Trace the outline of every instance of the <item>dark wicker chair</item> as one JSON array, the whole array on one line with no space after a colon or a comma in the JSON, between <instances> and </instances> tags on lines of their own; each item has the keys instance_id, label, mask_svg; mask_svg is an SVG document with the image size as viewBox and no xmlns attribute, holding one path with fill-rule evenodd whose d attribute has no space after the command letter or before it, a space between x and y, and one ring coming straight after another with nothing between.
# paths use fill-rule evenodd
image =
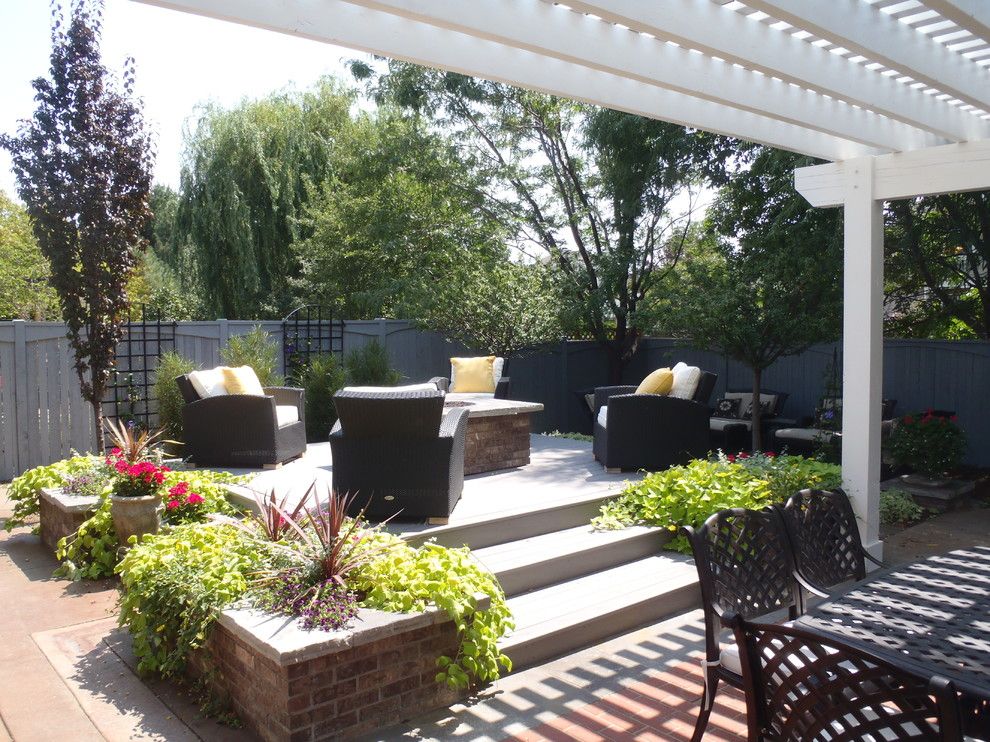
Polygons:
<instances>
[{"instance_id":1,"label":"dark wicker chair","mask_svg":"<svg viewBox=\"0 0 990 742\"><path fill-rule=\"evenodd\" d=\"M247 395L225 395L201 398L185 374L175 379L185 402L182 413L186 455L197 465L244 467L274 466L299 456L306 452L305 407L304 391L298 388L280 387L264 388L265 396ZM296 420L279 425L277 407L294 407Z\"/></svg>"},{"instance_id":2,"label":"dark wicker chair","mask_svg":"<svg viewBox=\"0 0 990 742\"><path fill-rule=\"evenodd\" d=\"M706 456L710 449L709 416L708 402L718 375L703 371L693 398L689 400L660 395L634 393L637 387L632 385L601 387L595 389L594 457L608 469L624 469L658 471ZM606 426L598 419L601 408L608 404Z\"/></svg>"},{"instance_id":3,"label":"dark wicker chair","mask_svg":"<svg viewBox=\"0 0 990 742\"><path fill-rule=\"evenodd\" d=\"M866 576L866 559L883 568L883 563L876 559L863 548L858 526L849 498L842 490L828 491L805 489L791 496L781 510L792 548L798 572L819 597L841 583L863 580Z\"/></svg>"},{"instance_id":4,"label":"dark wicker chair","mask_svg":"<svg viewBox=\"0 0 990 742\"><path fill-rule=\"evenodd\" d=\"M757 511L741 509L729 509L713 514L700 528L683 527L692 548L700 582L706 634L705 658L702 662L705 687L693 738L695 742L702 739L711 713L719 680L742 689L743 683L738 654L734 645L720 646L721 621L723 616L735 613L751 619L786 612L787 618L794 619L799 613L801 599L789 542L779 513L774 510Z\"/></svg>"},{"instance_id":5,"label":"dark wicker chair","mask_svg":"<svg viewBox=\"0 0 990 742\"><path fill-rule=\"evenodd\" d=\"M443 414L444 394L440 391L423 390L402 392L366 392L342 391L333 396L339 419L330 434L334 489L339 492L357 493L353 507L357 510L367 505L366 518L379 521L398 515L402 520L446 519L462 495L464 476L464 459L468 411L463 408L454 408Z\"/></svg>"},{"instance_id":6,"label":"dark wicker chair","mask_svg":"<svg viewBox=\"0 0 990 742\"><path fill-rule=\"evenodd\" d=\"M734 630L741 657L747 709L748 739L752 742L767 740L786 742L885 740L940 740L956 742L963 740L958 702L954 687L946 678L921 676L844 643L803 629L772 624L750 623L736 614L726 615L726 625Z\"/></svg>"}]
</instances>

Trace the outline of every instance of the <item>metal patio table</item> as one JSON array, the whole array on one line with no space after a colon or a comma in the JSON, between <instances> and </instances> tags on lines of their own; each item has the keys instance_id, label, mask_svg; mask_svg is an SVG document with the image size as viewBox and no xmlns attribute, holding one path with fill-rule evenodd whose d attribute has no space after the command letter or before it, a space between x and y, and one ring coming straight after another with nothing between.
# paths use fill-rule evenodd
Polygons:
<instances>
[{"instance_id":1,"label":"metal patio table","mask_svg":"<svg viewBox=\"0 0 990 742\"><path fill-rule=\"evenodd\" d=\"M952 681L968 706L985 707L986 699L990 699L990 548L974 546L872 573L866 579L834 594L795 622L799 626L840 638L882 658L922 674L938 674ZM984 711L977 714L984 729L987 722Z\"/></svg>"}]
</instances>

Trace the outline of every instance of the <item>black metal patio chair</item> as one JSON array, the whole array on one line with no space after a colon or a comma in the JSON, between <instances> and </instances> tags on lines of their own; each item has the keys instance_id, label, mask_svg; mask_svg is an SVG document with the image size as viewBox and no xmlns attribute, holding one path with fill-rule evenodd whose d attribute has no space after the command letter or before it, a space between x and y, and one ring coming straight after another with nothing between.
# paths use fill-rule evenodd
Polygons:
<instances>
[{"instance_id":1,"label":"black metal patio chair","mask_svg":"<svg viewBox=\"0 0 990 742\"><path fill-rule=\"evenodd\" d=\"M719 682L724 681L737 688L743 688L743 678L737 647L732 642L721 646L722 617L732 612L747 618L759 618L779 614L793 620L799 614L801 598L789 541L779 513L773 509L763 510L729 509L713 514L699 528L686 527L682 529L690 541L699 577L705 621L705 658L702 662L704 688L699 715L692 739L696 742L702 739L710 716Z\"/></svg>"},{"instance_id":2,"label":"black metal patio chair","mask_svg":"<svg viewBox=\"0 0 990 742\"><path fill-rule=\"evenodd\" d=\"M740 655L747 708L748 739L752 742L825 742L938 740L955 742L963 740L958 699L952 682L938 676L925 676L881 659L841 641L805 629L774 624L751 623L735 612L724 617L725 625L733 630Z\"/></svg>"}]
</instances>

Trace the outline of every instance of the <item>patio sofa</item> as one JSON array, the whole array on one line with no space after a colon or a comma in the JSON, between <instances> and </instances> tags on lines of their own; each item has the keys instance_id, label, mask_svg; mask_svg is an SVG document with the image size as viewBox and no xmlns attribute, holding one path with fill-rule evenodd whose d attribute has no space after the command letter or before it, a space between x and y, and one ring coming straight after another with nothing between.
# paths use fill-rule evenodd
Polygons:
<instances>
[{"instance_id":1,"label":"patio sofa","mask_svg":"<svg viewBox=\"0 0 990 742\"><path fill-rule=\"evenodd\" d=\"M509 399L511 387L511 378L504 375L506 362L504 358L495 356L473 358L451 358L450 377L434 377L431 381L436 382L439 389L457 399L467 401L478 399ZM464 361L468 362L485 360L490 358L492 362L492 373L493 391L464 391L459 388L456 371L457 362Z\"/></svg>"},{"instance_id":2,"label":"patio sofa","mask_svg":"<svg viewBox=\"0 0 990 742\"><path fill-rule=\"evenodd\" d=\"M708 402L718 375L698 369L697 382L681 396L636 393L637 387L630 385L600 387L595 390L594 456L607 470L644 470L655 471L686 463L692 459L706 456L710 450Z\"/></svg>"},{"instance_id":3,"label":"patio sofa","mask_svg":"<svg viewBox=\"0 0 990 742\"><path fill-rule=\"evenodd\" d=\"M790 454L811 455L818 448L841 442L841 419L842 399L823 398L813 418L803 418L801 426L776 429L773 434L775 450L786 450ZM892 429L897 400L888 399L882 401L881 418L881 434L885 439ZM827 418L829 425L824 426Z\"/></svg>"},{"instance_id":4,"label":"patio sofa","mask_svg":"<svg viewBox=\"0 0 990 742\"><path fill-rule=\"evenodd\" d=\"M723 397L716 401L709 423L712 448L731 453L750 449L752 441L752 390L731 390L724 393ZM788 397L787 393L766 389L761 391L760 398L762 407L761 426L764 441L769 441L772 428L776 419L780 417Z\"/></svg>"},{"instance_id":5,"label":"patio sofa","mask_svg":"<svg viewBox=\"0 0 990 742\"><path fill-rule=\"evenodd\" d=\"M175 379L185 403L182 412L186 454L195 464L240 467L276 466L304 454L306 450L305 409L304 389L288 387L257 387L260 394L228 393L220 386L197 387L189 373ZM193 373L216 375L221 369Z\"/></svg>"},{"instance_id":6,"label":"patio sofa","mask_svg":"<svg viewBox=\"0 0 990 742\"><path fill-rule=\"evenodd\" d=\"M352 506L356 511L366 506L365 517L378 522L396 515L403 520L443 520L449 516L462 494L468 411L462 408L449 409L444 415L444 392L426 389L402 391L381 390L377 391L342 390L333 396L338 418L330 434L334 490L358 494Z\"/></svg>"}]
</instances>

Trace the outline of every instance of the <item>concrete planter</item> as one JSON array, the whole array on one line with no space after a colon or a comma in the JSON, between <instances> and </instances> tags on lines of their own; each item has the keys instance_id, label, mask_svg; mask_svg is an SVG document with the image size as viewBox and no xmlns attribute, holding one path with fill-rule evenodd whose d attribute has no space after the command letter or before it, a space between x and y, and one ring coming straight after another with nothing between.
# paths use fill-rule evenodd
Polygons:
<instances>
[{"instance_id":1,"label":"concrete planter","mask_svg":"<svg viewBox=\"0 0 990 742\"><path fill-rule=\"evenodd\" d=\"M436 708L444 707L469 694L435 683L437 657L456 654L459 643L455 625L444 612L433 608L422 613L398 614L362 609L352 628L335 632L301 630L298 622L248 609L228 609L222 613L205 646L190 657L190 672L208 680L218 694L229 702L247 728L267 742L297 742L351 738L384 728Z\"/></svg>"},{"instance_id":2,"label":"concrete planter","mask_svg":"<svg viewBox=\"0 0 990 742\"><path fill-rule=\"evenodd\" d=\"M99 497L84 497L65 494L61 489L43 488L39 495L40 533L42 542L51 550L55 551L59 540L76 532L81 524L94 513L99 504Z\"/></svg>"},{"instance_id":3,"label":"concrete planter","mask_svg":"<svg viewBox=\"0 0 990 742\"><path fill-rule=\"evenodd\" d=\"M898 489L908 493L920 506L933 510L944 512L958 507L975 488L975 482L950 479L934 479L918 474L909 474L886 480L881 483L881 490Z\"/></svg>"},{"instance_id":4,"label":"concrete planter","mask_svg":"<svg viewBox=\"0 0 990 742\"><path fill-rule=\"evenodd\" d=\"M161 498L156 495L150 495L138 497L121 497L113 495L111 499L111 514L115 530L119 541L122 546L126 546L130 536L134 535L139 537L146 533L157 533L160 524L159 517L159 510L161 506Z\"/></svg>"}]
</instances>

